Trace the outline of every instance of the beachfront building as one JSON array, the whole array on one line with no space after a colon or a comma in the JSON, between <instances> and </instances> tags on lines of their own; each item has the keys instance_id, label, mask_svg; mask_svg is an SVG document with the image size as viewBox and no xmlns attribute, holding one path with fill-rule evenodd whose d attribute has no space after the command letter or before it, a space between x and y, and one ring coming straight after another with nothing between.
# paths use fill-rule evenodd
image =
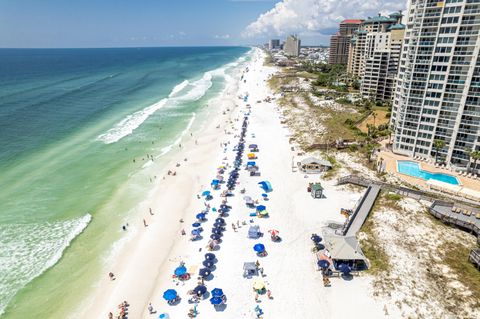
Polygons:
<instances>
[{"instance_id":1,"label":"beachfront building","mask_svg":"<svg viewBox=\"0 0 480 319\"><path fill-rule=\"evenodd\" d=\"M366 34L366 48L368 48L367 54L365 58L365 64L361 81L361 93L363 98L371 98L378 101L392 101L393 99L400 56L404 35L405 26L399 23L389 26L386 32L374 32Z\"/></svg>"},{"instance_id":2,"label":"beachfront building","mask_svg":"<svg viewBox=\"0 0 480 319\"><path fill-rule=\"evenodd\" d=\"M329 59L329 64L347 64L348 60L348 52L351 39L355 31L357 31L359 27L363 20L353 19L348 19L342 21L339 26L339 30L336 34L331 36L330 40Z\"/></svg>"},{"instance_id":3,"label":"beachfront building","mask_svg":"<svg viewBox=\"0 0 480 319\"><path fill-rule=\"evenodd\" d=\"M279 50L281 47L280 40L278 39L271 39L268 46L269 50Z\"/></svg>"},{"instance_id":4,"label":"beachfront building","mask_svg":"<svg viewBox=\"0 0 480 319\"><path fill-rule=\"evenodd\" d=\"M323 172L328 170L332 168L331 162L313 157L308 157L297 163L297 165L302 173L310 173L314 174Z\"/></svg>"},{"instance_id":5,"label":"beachfront building","mask_svg":"<svg viewBox=\"0 0 480 319\"><path fill-rule=\"evenodd\" d=\"M398 63L402 46L405 27L401 22L403 16L399 11L386 16L379 15L374 17L370 17L361 23L358 30L354 32L349 45L349 50L347 62L347 71L350 75L359 79L361 83L361 93L363 97L378 100L392 100L395 84L395 80L398 70Z\"/></svg>"},{"instance_id":6,"label":"beachfront building","mask_svg":"<svg viewBox=\"0 0 480 319\"><path fill-rule=\"evenodd\" d=\"M480 41L480 2L476 0L448 0L444 1L432 0L424 1L414 0L409 5L405 38L400 61L400 66L392 112L391 125L394 131L393 151L400 154L425 158L436 157L437 150L440 159L449 165L457 167L465 167L469 165L469 151L480 149L480 61L479 57Z\"/></svg>"},{"instance_id":7,"label":"beachfront building","mask_svg":"<svg viewBox=\"0 0 480 319\"><path fill-rule=\"evenodd\" d=\"M287 38L284 45L284 52L287 56L291 56L298 57L300 54L301 41L298 37L294 35L291 35L287 37Z\"/></svg>"},{"instance_id":8,"label":"beachfront building","mask_svg":"<svg viewBox=\"0 0 480 319\"><path fill-rule=\"evenodd\" d=\"M329 257L332 262L335 269L337 269L340 264L347 264L351 269L355 271L364 270L368 268L368 263L367 259L361 249L358 241L355 236L340 236L332 234L324 234L324 242L325 248L328 253ZM323 255L317 255L317 259L321 259Z\"/></svg>"}]
</instances>

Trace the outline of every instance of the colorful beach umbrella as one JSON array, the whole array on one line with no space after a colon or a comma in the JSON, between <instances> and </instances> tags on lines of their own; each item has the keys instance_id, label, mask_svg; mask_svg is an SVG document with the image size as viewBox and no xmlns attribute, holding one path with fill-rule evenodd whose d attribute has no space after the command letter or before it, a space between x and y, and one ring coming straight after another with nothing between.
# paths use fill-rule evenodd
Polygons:
<instances>
[{"instance_id":1,"label":"colorful beach umbrella","mask_svg":"<svg viewBox=\"0 0 480 319\"><path fill-rule=\"evenodd\" d=\"M314 233L311 237L311 240L315 243L317 244L321 242L322 240L322 239L319 235L315 234Z\"/></svg>"},{"instance_id":2,"label":"colorful beach umbrella","mask_svg":"<svg viewBox=\"0 0 480 319\"><path fill-rule=\"evenodd\" d=\"M174 274L177 276L182 276L186 274L187 272L187 270L185 266L180 266L175 269Z\"/></svg>"},{"instance_id":3,"label":"colorful beach umbrella","mask_svg":"<svg viewBox=\"0 0 480 319\"><path fill-rule=\"evenodd\" d=\"M192 224L192 227L199 227L202 225L200 223L196 222Z\"/></svg>"},{"instance_id":4,"label":"colorful beach umbrella","mask_svg":"<svg viewBox=\"0 0 480 319\"><path fill-rule=\"evenodd\" d=\"M222 289L218 288L214 288L211 292L212 296L215 297L222 297L224 294Z\"/></svg>"},{"instance_id":5,"label":"colorful beach umbrella","mask_svg":"<svg viewBox=\"0 0 480 319\"><path fill-rule=\"evenodd\" d=\"M265 246L263 244L259 243L255 245L254 246L253 248L255 252L260 253L265 251Z\"/></svg>"},{"instance_id":6,"label":"colorful beach umbrella","mask_svg":"<svg viewBox=\"0 0 480 319\"><path fill-rule=\"evenodd\" d=\"M204 191L202 194L202 196L208 196L212 193L209 191Z\"/></svg>"},{"instance_id":7,"label":"colorful beach umbrella","mask_svg":"<svg viewBox=\"0 0 480 319\"><path fill-rule=\"evenodd\" d=\"M256 280L253 284L253 288L256 290L261 290L265 288L265 284L264 282L260 280Z\"/></svg>"},{"instance_id":8,"label":"colorful beach umbrella","mask_svg":"<svg viewBox=\"0 0 480 319\"><path fill-rule=\"evenodd\" d=\"M174 300L177 296L178 295L176 291L173 289L169 289L165 291L163 295L163 298L168 301Z\"/></svg>"},{"instance_id":9,"label":"colorful beach umbrella","mask_svg":"<svg viewBox=\"0 0 480 319\"><path fill-rule=\"evenodd\" d=\"M267 231L273 236L277 236L279 233L279 231L274 229Z\"/></svg>"}]
</instances>

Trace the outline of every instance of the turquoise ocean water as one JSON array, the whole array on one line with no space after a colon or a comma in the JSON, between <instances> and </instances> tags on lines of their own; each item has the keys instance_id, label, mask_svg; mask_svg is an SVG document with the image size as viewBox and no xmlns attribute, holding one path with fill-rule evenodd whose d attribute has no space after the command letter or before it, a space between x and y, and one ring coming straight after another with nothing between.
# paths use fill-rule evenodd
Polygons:
<instances>
[{"instance_id":1,"label":"turquoise ocean water","mask_svg":"<svg viewBox=\"0 0 480 319\"><path fill-rule=\"evenodd\" d=\"M61 49L48 50L0 49L0 312L2 318L65 318L66 314L77 306L90 290L106 254L121 236L121 224L136 212L138 203L146 198L149 188L148 180L172 152L172 147L193 127L200 125L205 116L205 104L221 92L228 77L237 73L248 49L239 47L196 48ZM147 164L146 153L155 158L155 168Z\"/></svg>"}]
</instances>

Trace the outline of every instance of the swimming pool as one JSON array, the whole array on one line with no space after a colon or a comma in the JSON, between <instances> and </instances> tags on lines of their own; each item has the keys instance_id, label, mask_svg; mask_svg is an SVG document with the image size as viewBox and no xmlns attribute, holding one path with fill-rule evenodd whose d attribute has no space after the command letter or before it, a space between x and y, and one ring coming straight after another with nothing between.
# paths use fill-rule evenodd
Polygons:
<instances>
[{"instance_id":1,"label":"swimming pool","mask_svg":"<svg viewBox=\"0 0 480 319\"><path fill-rule=\"evenodd\" d=\"M433 173L428 171L422 170L417 162L411 161L397 161L397 168L398 172L407 175L426 180L430 180L431 179L454 185L459 185L459 182L457 178L451 175L442 173Z\"/></svg>"}]
</instances>

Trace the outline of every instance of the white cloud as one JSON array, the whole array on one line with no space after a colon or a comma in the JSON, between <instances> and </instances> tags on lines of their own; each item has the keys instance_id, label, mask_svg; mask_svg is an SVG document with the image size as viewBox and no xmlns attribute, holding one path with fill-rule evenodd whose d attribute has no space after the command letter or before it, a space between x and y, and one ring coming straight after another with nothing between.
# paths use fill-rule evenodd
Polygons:
<instances>
[{"instance_id":1,"label":"white cloud","mask_svg":"<svg viewBox=\"0 0 480 319\"><path fill-rule=\"evenodd\" d=\"M390 13L391 12L405 9L407 5L406 1L382 0L282 0L275 5L272 9L260 15L257 20L249 24L244 31L242 35L245 37L252 37L274 35L284 35L289 33L322 32L322 30L326 30L338 27L338 22L348 18L364 18L378 14L380 12Z\"/></svg>"},{"instance_id":2,"label":"white cloud","mask_svg":"<svg viewBox=\"0 0 480 319\"><path fill-rule=\"evenodd\" d=\"M224 34L226 35L215 35L214 38L217 39L229 39L230 37L230 35L228 34Z\"/></svg>"}]
</instances>

